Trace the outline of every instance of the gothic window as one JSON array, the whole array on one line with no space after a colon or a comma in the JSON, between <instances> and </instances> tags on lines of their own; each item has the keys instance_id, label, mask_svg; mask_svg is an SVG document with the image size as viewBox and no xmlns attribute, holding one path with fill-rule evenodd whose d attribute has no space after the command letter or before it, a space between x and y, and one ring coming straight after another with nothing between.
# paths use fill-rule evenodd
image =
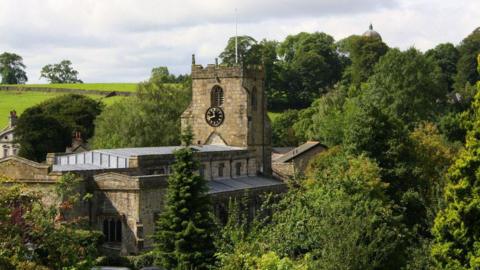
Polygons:
<instances>
[{"instance_id":1,"label":"gothic window","mask_svg":"<svg viewBox=\"0 0 480 270\"><path fill-rule=\"evenodd\" d=\"M217 85L213 87L211 91L211 107L219 107L223 106L224 100L224 96L223 89L219 86Z\"/></svg>"},{"instance_id":2,"label":"gothic window","mask_svg":"<svg viewBox=\"0 0 480 270\"><path fill-rule=\"evenodd\" d=\"M241 162L238 162L235 164L236 168L236 176L240 176L241 174L241 164L242 166Z\"/></svg>"},{"instance_id":3,"label":"gothic window","mask_svg":"<svg viewBox=\"0 0 480 270\"><path fill-rule=\"evenodd\" d=\"M225 167L224 163L220 163L218 167L218 177L223 177L224 175L224 167Z\"/></svg>"},{"instance_id":4,"label":"gothic window","mask_svg":"<svg viewBox=\"0 0 480 270\"><path fill-rule=\"evenodd\" d=\"M257 89L254 87L251 92L251 106L253 111L256 111L257 109Z\"/></svg>"},{"instance_id":5,"label":"gothic window","mask_svg":"<svg viewBox=\"0 0 480 270\"><path fill-rule=\"evenodd\" d=\"M116 218L105 218L103 221L103 232L105 239L106 242L121 242L122 240L122 223L120 219L121 218L114 219Z\"/></svg>"},{"instance_id":6,"label":"gothic window","mask_svg":"<svg viewBox=\"0 0 480 270\"><path fill-rule=\"evenodd\" d=\"M4 158L8 156L8 148L4 148L3 151L3 156Z\"/></svg>"}]
</instances>

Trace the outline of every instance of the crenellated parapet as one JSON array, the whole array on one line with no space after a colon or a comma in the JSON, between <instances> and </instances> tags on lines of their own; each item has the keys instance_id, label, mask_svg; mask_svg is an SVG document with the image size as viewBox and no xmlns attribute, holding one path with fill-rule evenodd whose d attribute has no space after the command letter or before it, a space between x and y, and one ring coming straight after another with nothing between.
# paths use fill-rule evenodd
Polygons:
<instances>
[{"instance_id":1,"label":"crenellated parapet","mask_svg":"<svg viewBox=\"0 0 480 270\"><path fill-rule=\"evenodd\" d=\"M262 66L254 65L250 66L242 66L238 65L230 66L223 65L209 64L205 67L201 65L193 64L191 73L192 79L200 79L223 78L246 78L259 80L263 80L265 76L264 71Z\"/></svg>"}]
</instances>

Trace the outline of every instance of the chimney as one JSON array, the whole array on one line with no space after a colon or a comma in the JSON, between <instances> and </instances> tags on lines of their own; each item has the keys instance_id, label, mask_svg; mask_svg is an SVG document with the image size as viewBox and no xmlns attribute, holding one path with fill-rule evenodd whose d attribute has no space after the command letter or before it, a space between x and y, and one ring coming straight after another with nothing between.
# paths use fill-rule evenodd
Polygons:
<instances>
[{"instance_id":1,"label":"chimney","mask_svg":"<svg viewBox=\"0 0 480 270\"><path fill-rule=\"evenodd\" d=\"M83 144L83 140L81 136L81 132L80 131L76 131L75 130L74 135L72 139L72 148L75 148Z\"/></svg>"},{"instance_id":2,"label":"chimney","mask_svg":"<svg viewBox=\"0 0 480 270\"><path fill-rule=\"evenodd\" d=\"M9 127L15 127L17 123L17 114L15 110L11 111L10 110L9 123Z\"/></svg>"}]
</instances>

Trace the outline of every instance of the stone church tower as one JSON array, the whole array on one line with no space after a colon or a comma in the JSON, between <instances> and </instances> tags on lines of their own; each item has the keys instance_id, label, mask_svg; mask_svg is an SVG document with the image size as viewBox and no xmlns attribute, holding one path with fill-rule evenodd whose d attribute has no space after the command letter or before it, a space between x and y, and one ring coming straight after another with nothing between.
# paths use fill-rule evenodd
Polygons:
<instances>
[{"instance_id":1,"label":"stone church tower","mask_svg":"<svg viewBox=\"0 0 480 270\"><path fill-rule=\"evenodd\" d=\"M191 125L194 136L193 143L200 145L224 145L247 148L251 150L257 162L258 172L267 175L271 175L271 126L267 113L264 89L264 72L261 66L251 67L210 65L204 68L200 65L196 65L193 56L191 73L192 81L192 102L182 115L182 130Z\"/></svg>"}]
</instances>

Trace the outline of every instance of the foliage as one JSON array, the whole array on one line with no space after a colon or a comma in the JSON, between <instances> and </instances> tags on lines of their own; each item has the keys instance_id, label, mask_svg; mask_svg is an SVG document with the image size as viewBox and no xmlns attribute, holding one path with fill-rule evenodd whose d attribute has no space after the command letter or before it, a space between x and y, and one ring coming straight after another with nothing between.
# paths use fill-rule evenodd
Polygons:
<instances>
[{"instance_id":1,"label":"foliage","mask_svg":"<svg viewBox=\"0 0 480 270\"><path fill-rule=\"evenodd\" d=\"M74 267L78 269L91 269L94 259L98 254L97 247L103 235L99 232L81 230L79 220L75 219L65 220L59 219L60 209L55 205L45 205L42 201L42 194L28 189L17 183L8 183L2 182L0 186L0 258L8 258L8 263L19 269L61 269L65 267ZM64 181L78 187L79 181L73 176L67 175ZM66 201L61 202L60 206L65 206L64 202L76 203L80 200L63 197ZM68 194L78 198L80 197L73 192ZM68 210L64 207L63 212ZM58 193L56 198L60 198Z\"/></svg>"},{"instance_id":2,"label":"foliage","mask_svg":"<svg viewBox=\"0 0 480 270\"><path fill-rule=\"evenodd\" d=\"M65 147L71 143L71 136L74 131L80 131L85 139L89 139L93 134L94 125L93 121L103 108L101 103L85 96L72 94L70 95L64 95L47 100L35 106L28 108L19 118L15 131L16 139L21 146L19 155L23 157L37 161L43 161L47 153L52 152L61 152L65 151Z\"/></svg>"},{"instance_id":3,"label":"foliage","mask_svg":"<svg viewBox=\"0 0 480 270\"><path fill-rule=\"evenodd\" d=\"M298 110L287 110L277 117L272 122L272 145L277 146L297 146L300 142L299 138L295 134L293 127L293 125L298 119Z\"/></svg>"},{"instance_id":4,"label":"foliage","mask_svg":"<svg viewBox=\"0 0 480 270\"><path fill-rule=\"evenodd\" d=\"M455 77L455 81L454 86L456 91L462 93L464 88L469 85L473 85L480 80L480 74L477 70L477 64L476 59L480 51L480 30L478 28L465 38L464 38L458 47L460 57L457 63L457 73Z\"/></svg>"},{"instance_id":5,"label":"foliage","mask_svg":"<svg viewBox=\"0 0 480 270\"><path fill-rule=\"evenodd\" d=\"M188 75L183 75L175 76L174 74L170 74L168 67L162 66L158 67L156 67L152 69L151 74L149 81L151 82L158 83L186 83L190 81L190 76Z\"/></svg>"},{"instance_id":6,"label":"foliage","mask_svg":"<svg viewBox=\"0 0 480 270\"><path fill-rule=\"evenodd\" d=\"M172 174L169 176L165 208L156 224L156 232L154 236L155 244L154 252L157 256L158 264L170 269L190 269L194 267L197 269L206 269L214 263L214 253L213 234L214 224L212 214L210 198L207 194L207 188L206 181L196 173L199 167L199 163L193 158L193 149L186 147L175 152L175 162L172 168Z\"/></svg>"},{"instance_id":7,"label":"foliage","mask_svg":"<svg viewBox=\"0 0 480 270\"><path fill-rule=\"evenodd\" d=\"M391 49L387 54L383 56L375 67L374 73L368 81L365 91L362 95L369 103L374 104L383 110L391 117L399 118L406 126L413 127L418 122L424 120L434 120L441 106L446 100L446 96L448 92L445 84L440 84L440 70L431 60L415 49L412 48L403 52L397 49Z\"/></svg>"},{"instance_id":8,"label":"foliage","mask_svg":"<svg viewBox=\"0 0 480 270\"><path fill-rule=\"evenodd\" d=\"M222 64L231 65L235 65L236 56L236 52L238 55L238 64L254 64L250 61L258 61L255 57L256 55L252 54L252 47L257 44L256 40L250 36L240 36L236 37L230 37L224 50L219 56L222 61ZM237 39L237 51L235 46Z\"/></svg>"},{"instance_id":9,"label":"foliage","mask_svg":"<svg viewBox=\"0 0 480 270\"><path fill-rule=\"evenodd\" d=\"M128 99L124 99L105 109L98 117L95 122L95 133L92 139L93 147L98 148L144 147L152 146L175 145L179 143L180 125L180 117L190 100L191 90L187 88L181 89L175 88L165 84L160 84L153 82L140 83L137 95Z\"/></svg>"},{"instance_id":10,"label":"foliage","mask_svg":"<svg viewBox=\"0 0 480 270\"><path fill-rule=\"evenodd\" d=\"M389 47L380 39L353 35L339 42L341 45L344 52L348 54L351 64L346 71L351 78L352 84L359 88L361 83L366 82L373 73L375 64L379 61L380 57L387 53Z\"/></svg>"},{"instance_id":11,"label":"foliage","mask_svg":"<svg viewBox=\"0 0 480 270\"><path fill-rule=\"evenodd\" d=\"M45 78L51 83L57 84L70 83L84 83L79 79L77 77L79 72L71 67L72 64L70 60L63 60L57 64L51 64L45 65L42 69L40 73L40 78Z\"/></svg>"},{"instance_id":12,"label":"foliage","mask_svg":"<svg viewBox=\"0 0 480 270\"><path fill-rule=\"evenodd\" d=\"M328 146L333 146L341 144L343 141L345 129L349 123L349 117L351 117L355 110L355 106L346 101L346 93L343 88L335 88L335 89L314 101L310 107L300 111L298 119L293 126L296 135L303 141L312 140L317 140Z\"/></svg>"},{"instance_id":13,"label":"foliage","mask_svg":"<svg viewBox=\"0 0 480 270\"><path fill-rule=\"evenodd\" d=\"M480 205L478 184L480 183L479 179L478 170L480 162L480 157L479 153L480 145L479 141L480 135L480 118L478 117L480 109L480 94L477 94L473 105L474 118L473 125L467 134L465 150L462 151L452 167L448 170L445 192L446 207L436 215L434 226L432 230L435 240L432 250L432 255L438 269L477 269L480 264L480 255L478 240L479 233L478 228L479 213Z\"/></svg>"},{"instance_id":14,"label":"foliage","mask_svg":"<svg viewBox=\"0 0 480 270\"><path fill-rule=\"evenodd\" d=\"M26 67L23 62L23 58L17 54L13 53L4 52L3 54L0 54L0 74L2 78L1 84L22 84L26 83L28 79L26 75L25 69Z\"/></svg>"},{"instance_id":15,"label":"foliage","mask_svg":"<svg viewBox=\"0 0 480 270\"><path fill-rule=\"evenodd\" d=\"M341 58L337 51L332 37L324 33L307 33L303 32L296 35L290 35L278 46L278 55L282 61L279 65L280 70L279 75L279 80L282 87L276 90L283 91L288 101L289 108L300 108L308 106L313 100L329 90L340 78L343 68Z\"/></svg>"},{"instance_id":16,"label":"foliage","mask_svg":"<svg viewBox=\"0 0 480 270\"><path fill-rule=\"evenodd\" d=\"M453 91L453 85L456 73L457 73L457 68L456 66L460 56L458 51L453 44L449 43L444 43L438 45L434 48L427 51L425 54L426 57L431 59L440 67L442 74L441 80L446 82L449 91Z\"/></svg>"}]
</instances>

